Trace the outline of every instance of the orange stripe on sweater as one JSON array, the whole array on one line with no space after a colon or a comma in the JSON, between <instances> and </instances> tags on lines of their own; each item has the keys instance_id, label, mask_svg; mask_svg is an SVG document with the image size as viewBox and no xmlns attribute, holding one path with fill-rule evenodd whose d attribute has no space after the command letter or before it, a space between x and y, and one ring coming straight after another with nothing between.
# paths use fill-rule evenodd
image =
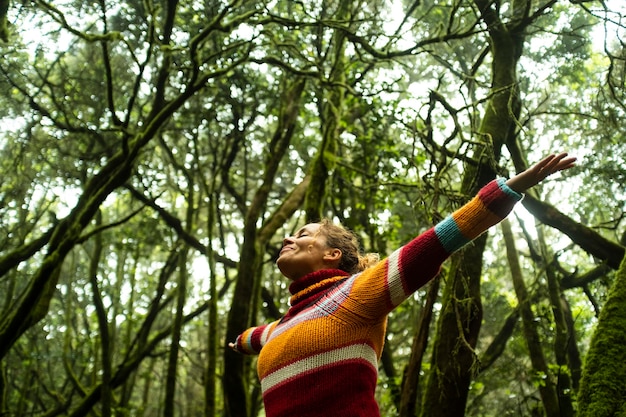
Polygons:
<instances>
[{"instance_id":1,"label":"orange stripe on sweater","mask_svg":"<svg viewBox=\"0 0 626 417\"><path fill-rule=\"evenodd\" d=\"M453 219L462 233L468 240L472 240L492 226L496 224L502 220L502 218L489 211L480 198L476 197L468 203L468 205L456 211L452 215ZM476 216L483 217L482 221L476 223Z\"/></svg>"},{"instance_id":2,"label":"orange stripe on sweater","mask_svg":"<svg viewBox=\"0 0 626 417\"><path fill-rule=\"evenodd\" d=\"M373 351L380 355L384 341L384 334L386 326L386 321L367 325L351 326L341 322L341 318L322 317L301 323L295 327L270 338L260 353L257 365L258 374L261 379L278 369L296 362L305 357L333 350L338 348L355 344L369 343Z\"/></svg>"}]
</instances>

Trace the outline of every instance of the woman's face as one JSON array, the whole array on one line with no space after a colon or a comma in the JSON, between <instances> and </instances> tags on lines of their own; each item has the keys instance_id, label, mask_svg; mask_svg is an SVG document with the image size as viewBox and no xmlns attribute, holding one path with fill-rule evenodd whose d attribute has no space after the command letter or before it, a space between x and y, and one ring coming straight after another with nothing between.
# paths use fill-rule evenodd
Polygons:
<instances>
[{"instance_id":1,"label":"woman's face","mask_svg":"<svg viewBox=\"0 0 626 417\"><path fill-rule=\"evenodd\" d=\"M280 271L289 279L295 280L307 274L318 270L332 268L337 266L341 257L341 250L327 247L326 240L319 223L311 223L303 227L294 235L284 239L282 248L276 263Z\"/></svg>"}]
</instances>

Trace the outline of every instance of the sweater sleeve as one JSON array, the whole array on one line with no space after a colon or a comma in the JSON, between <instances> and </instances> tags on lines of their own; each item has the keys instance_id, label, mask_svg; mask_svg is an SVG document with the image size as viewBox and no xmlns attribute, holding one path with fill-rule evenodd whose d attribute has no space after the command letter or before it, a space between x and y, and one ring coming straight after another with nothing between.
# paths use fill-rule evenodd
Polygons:
<instances>
[{"instance_id":1,"label":"sweater sleeve","mask_svg":"<svg viewBox=\"0 0 626 417\"><path fill-rule=\"evenodd\" d=\"M440 222L399 249L373 267L365 270L351 280L348 297L349 301L345 305L351 314L371 320L382 318L418 289L437 275L443 262L453 253L473 240L506 217L522 196L507 186L503 178L491 182L481 189L473 199Z\"/></svg>"},{"instance_id":2,"label":"sweater sleeve","mask_svg":"<svg viewBox=\"0 0 626 417\"><path fill-rule=\"evenodd\" d=\"M269 337L269 336L278 323L278 321L269 324L250 328L239 335L234 343L234 348L237 352L250 355L256 355L260 353L261 349L264 345Z\"/></svg>"}]
</instances>

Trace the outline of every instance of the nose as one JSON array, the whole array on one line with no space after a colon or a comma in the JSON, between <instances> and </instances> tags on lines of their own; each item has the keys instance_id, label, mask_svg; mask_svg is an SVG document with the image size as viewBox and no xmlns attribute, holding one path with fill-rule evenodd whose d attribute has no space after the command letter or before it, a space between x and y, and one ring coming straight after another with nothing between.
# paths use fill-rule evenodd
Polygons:
<instances>
[{"instance_id":1,"label":"nose","mask_svg":"<svg viewBox=\"0 0 626 417\"><path fill-rule=\"evenodd\" d=\"M288 236L283 239L283 246L285 246L289 244L294 243L295 241L293 236Z\"/></svg>"}]
</instances>

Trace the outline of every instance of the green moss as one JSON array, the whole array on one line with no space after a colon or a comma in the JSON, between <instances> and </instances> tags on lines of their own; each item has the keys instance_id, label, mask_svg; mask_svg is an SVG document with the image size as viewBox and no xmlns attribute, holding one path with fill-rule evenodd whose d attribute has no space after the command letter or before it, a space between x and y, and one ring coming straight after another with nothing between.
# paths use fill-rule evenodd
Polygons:
<instances>
[{"instance_id":1,"label":"green moss","mask_svg":"<svg viewBox=\"0 0 626 417\"><path fill-rule=\"evenodd\" d=\"M617 273L606 303L602 311L586 357L578 398L579 410L579 417L593 417L626 416L626 256Z\"/></svg>"}]
</instances>

